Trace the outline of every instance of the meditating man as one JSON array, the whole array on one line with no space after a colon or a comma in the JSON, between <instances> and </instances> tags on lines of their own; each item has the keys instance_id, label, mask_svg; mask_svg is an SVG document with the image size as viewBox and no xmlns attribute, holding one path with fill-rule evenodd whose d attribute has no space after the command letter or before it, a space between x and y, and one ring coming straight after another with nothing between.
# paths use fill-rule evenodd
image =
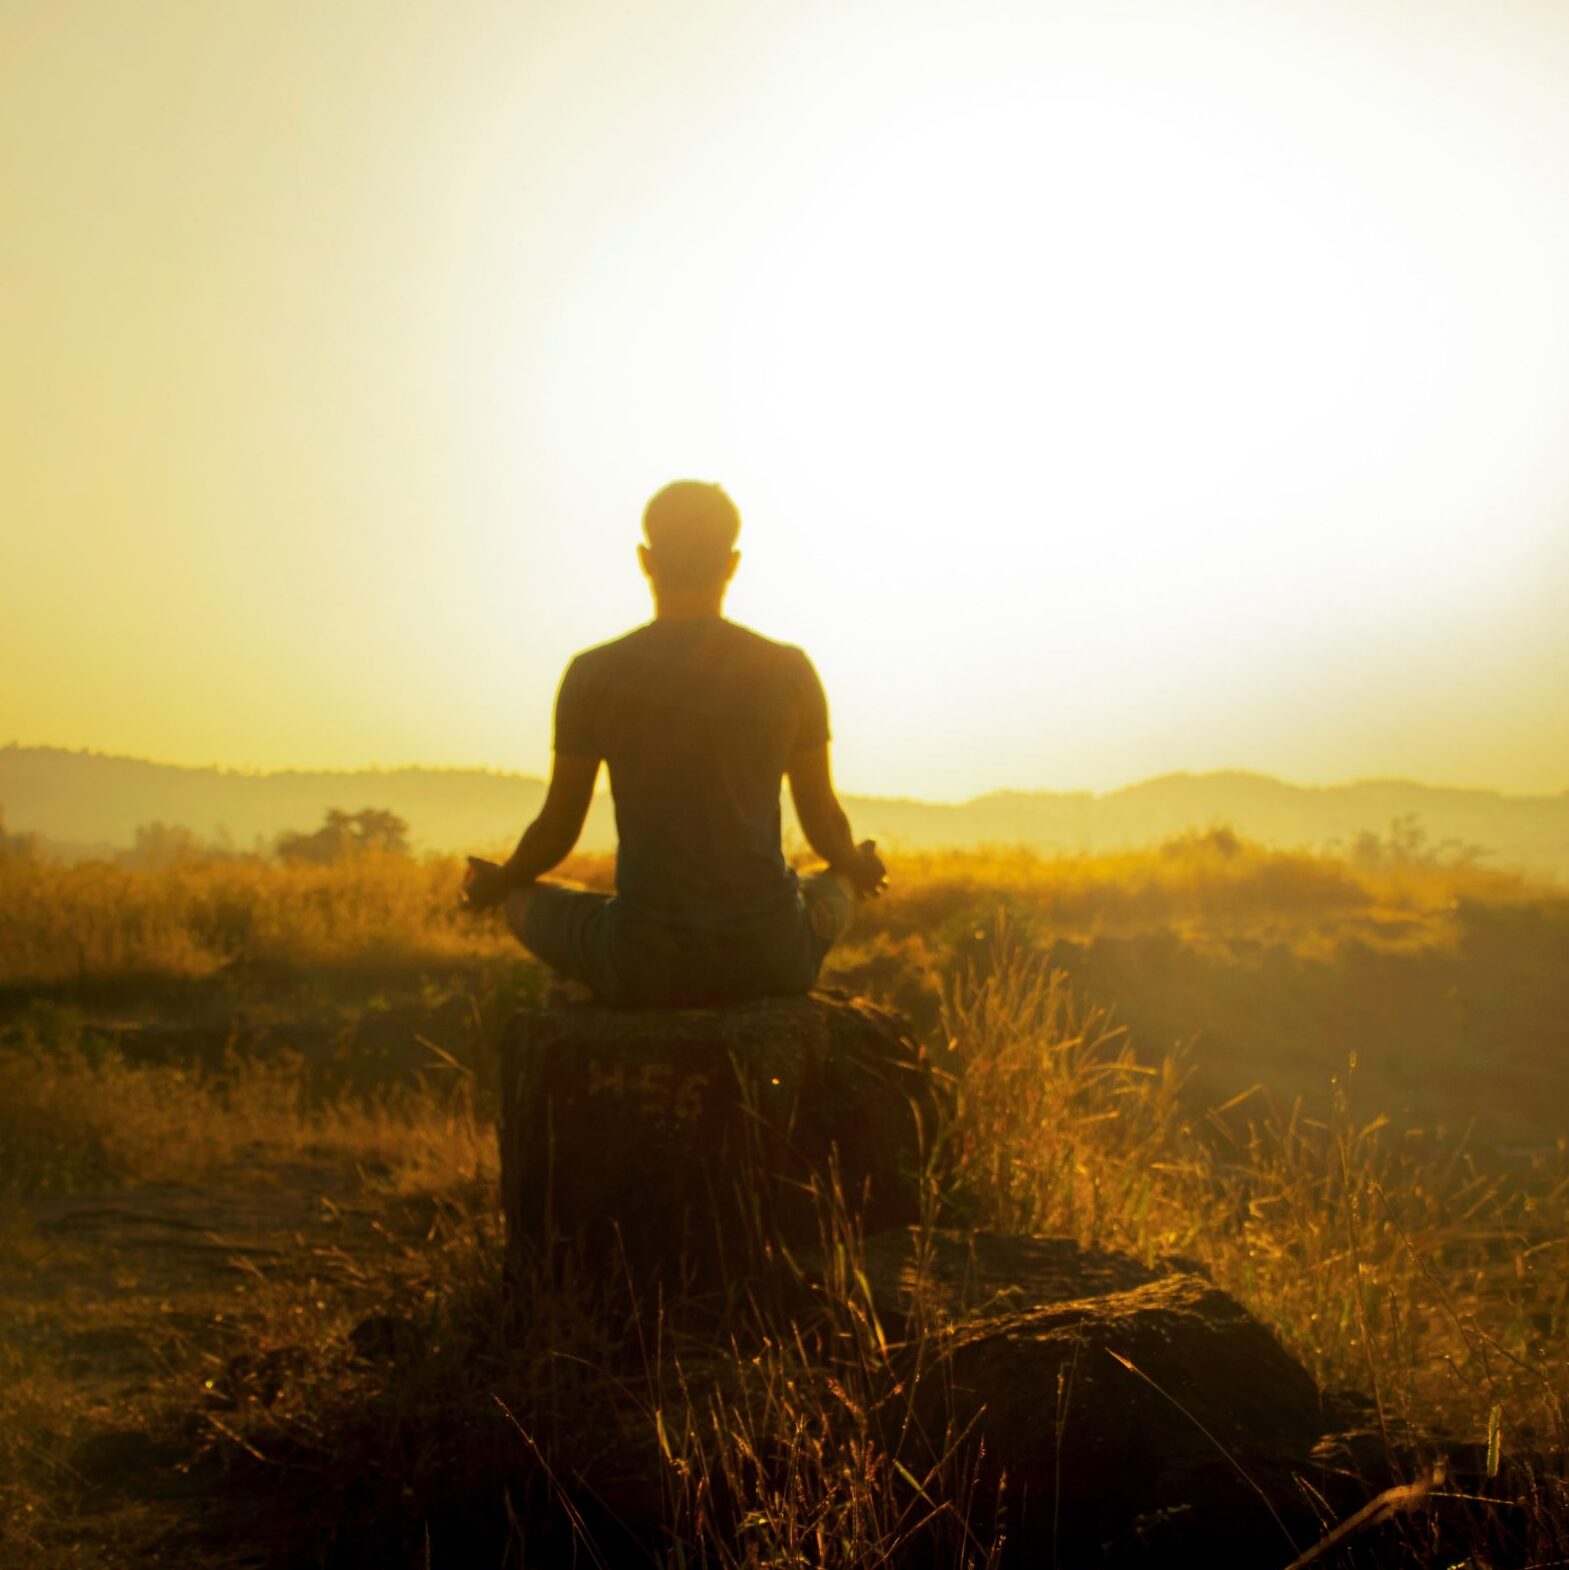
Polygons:
<instances>
[{"instance_id":1,"label":"meditating man","mask_svg":"<svg viewBox=\"0 0 1569 1570\"><path fill-rule=\"evenodd\" d=\"M625 636L580 654L567 666L556 704L553 769L544 806L504 865L470 858L466 901L475 910L499 905L523 945L563 976L587 984L600 1001L620 1006L698 1005L809 991L828 950L849 926L856 897L873 897L885 886L885 870L871 841L856 845L831 781L826 700L816 673L802 650L771 641L722 617L723 598L738 564L739 513L719 486L682 480L661 490L646 506L639 560L652 589L656 618ZM576 845L602 760L608 765L619 838L614 896L540 882ZM780 793L787 776L803 834L828 869L799 881L781 853Z\"/></svg>"}]
</instances>

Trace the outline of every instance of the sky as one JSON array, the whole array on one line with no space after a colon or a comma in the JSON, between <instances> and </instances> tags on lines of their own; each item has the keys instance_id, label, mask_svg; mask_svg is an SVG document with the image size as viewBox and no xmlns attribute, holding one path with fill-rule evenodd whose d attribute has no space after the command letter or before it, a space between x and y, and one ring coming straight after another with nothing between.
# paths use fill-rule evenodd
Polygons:
<instances>
[{"instance_id":1,"label":"sky","mask_svg":"<svg viewBox=\"0 0 1569 1570\"><path fill-rule=\"evenodd\" d=\"M553 689L568 657L647 618L634 552L642 502L676 476L720 481L744 514L732 617L809 650L830 692L838 780L853 790L957 800L995 788L1106 789L1168 771L1250 768L1313 784L1387 775L1532 793L1569 789L1569 7L1543 0L1153 0L746 0L512 0L0 0L0 739L252 768L438 764L545 770Z\"/></svg>"}]
</instances>

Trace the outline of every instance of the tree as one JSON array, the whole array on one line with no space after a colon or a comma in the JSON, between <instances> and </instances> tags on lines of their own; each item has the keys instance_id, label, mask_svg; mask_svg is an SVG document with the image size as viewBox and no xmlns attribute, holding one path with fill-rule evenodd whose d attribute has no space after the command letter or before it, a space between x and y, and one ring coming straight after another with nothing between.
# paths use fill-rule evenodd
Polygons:
<instances>
[{"instance_id":1,"label":"tree","mask_svg":"<svg viewBox=\"0 0 1569 1570\"><path fill-rule=\"evenodd\" d=\"M122 865L143 870L159 871L205 859L207 851L194 831L182 825L166 825L161 820L137 826L132 849L118 857Z\"/></svg>"},{"instance_id":2,"label":"tree","mask_svg":"<svg viewBox=\"0 0 1569 1570\"><path fill-rule=\"evenodd\" d=\"M1373 831L1365 830L1358 834L1350 849L1350 858L1354 864L1366 870L1405 866L1475 866L1493 853L1485 847L1451 837L1434 844L1417 813L1400 814L1391 821L1387 836L1381 837Z\"/></svg>"},{"instance_id":3,"label":"tree","mask_svg":"<svg viewBox=\"0 0 1569 1570\"><path fill-rule=\"evenodd\" d=\"M338 809L328 809L322 827L311 833L292 832L281 835L276 844L276 854L285 861L333 864L370 852L394 855L409 854L408 823L390 810L368 808L352 814Z\"/></svg>"},{"instance_id":4,"label":"tree","mask_svg":"<svg viewBox=\"0 0 1569 1570\"><path fill-rule=\"evenodd\" d=\"M3 806L0 806L0 861L34 861L39 859L41 848L39 837L33 833L10 832L5 827Z\"/></svg>"}]
</instances>

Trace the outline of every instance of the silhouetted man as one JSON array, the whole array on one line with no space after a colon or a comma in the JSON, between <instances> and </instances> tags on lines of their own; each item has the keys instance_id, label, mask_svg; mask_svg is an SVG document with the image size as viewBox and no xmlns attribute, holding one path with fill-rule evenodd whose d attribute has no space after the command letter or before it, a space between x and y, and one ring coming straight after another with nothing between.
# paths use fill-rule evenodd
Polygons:
<instances>
[{"instance_id":1,"label":"silhouetted man","mask_svg":"<svg viewBox=\"0 0 1569 1570\"><path fill-rule=\"evenodd\" d=\"M532 953L565 976L587 984L601 1001L622 1006L703 1004L809 991L829 949L850 925L855 898L880 893L886 874L871 841L857 846L830 779L828 710L821 684L806 654L723 619L723 598L738 563L739 514L719 486L682 480L655 494L645 510L639 558L655 599L655 620L575 657L564 674L556 704L553 770L544 805L505 865L471 859L467 901L474 909L502 905L513 932ZM614 897L537 881L569 853L580 835L602 759L608 766L619 837ZM787 776L803 833L828 870L799 881L781 854L780 790Z\"/></svg>"}]
</instances>

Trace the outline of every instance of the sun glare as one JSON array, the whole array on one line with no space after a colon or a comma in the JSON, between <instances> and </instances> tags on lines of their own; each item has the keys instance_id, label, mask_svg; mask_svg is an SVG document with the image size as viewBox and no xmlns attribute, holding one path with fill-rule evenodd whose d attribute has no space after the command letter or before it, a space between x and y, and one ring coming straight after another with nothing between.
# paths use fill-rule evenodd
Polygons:
<instances>
[{"instance_id":1,"label":"sun glare","mask_svg":"<svg viewBox=\"0 0 1569 1570\"><path fill-rule=\"evenodd\" d=\"M1218 56L1174 31L1140 49L1085 21L1065 48L984 68L909 49L896 73L823 98L781 157L765 103L743 148L758 170L716 209L709 190L673 182L658 220L639 206L567 297L553 342L571 410L630 436L622 457L604 455L622 534L636 494L675 467L723 479L749 520L735 613L808 644L835 680L854 769L867 782L896 775L893 758L953 790L982 783L974 758L1004 753L1021 717L1060 726L1163 724L1302 669L1366 659L1366 639L1431 624L1500 577L1499 528L1538 556L1561 532L1562 471L1521 474L1569 407L1523 292L1503 291L1496 263L1507 252L1518 281L1535 267L1517 198L1492 182L1476 140L1497 134L1440 104L1436 84L1374 82L1362 64L1321 48L1308 67L1255 37ZM866 653L880 650L949 729L929 746L890 718L887 669L868 677Z\"/></svg>"},{"instance_id":2,"label":"sun glare","mask_svg":"<svg viewBox=\"0 0 1569 1570\"><path fill-rule=\"evenodd\" d=\"M643 498L677 474L720 479L746 517L733 615L811 650L833 695L843 777L861 788L953 797L1000 784L1109 786L1165 769L1249 766L1316 780L1383 772L1556 789L1569 758L1543 719L1569 698L1569 645L1547 587L1569 569L1569 374L1569 110L1559 85L1569 29L1520 4L1400 23L1366 6L994 4L959 13L937 5L637 8L607 0L551 15L496 10L490 30L457 30L415 7L404 31L350 27L346 4L275 28L242 7L123 72L132 39L67 21L36 27L8 113L33 158L5 165L28 304L11 307L16 448L7 483L23 527L6 546L12 584L113 563L77 589L78 624L105 631L38 661L55 619L35 594L0 602L9 653L42 668L14 723L31 737L256 764L432 759L543 767L550 691L565 657L647 613L631 550ZM183 618L153 638L143 624L173 576ZM1475 699L1461 728L1432 695L1462 689Z\"/></svg>"}]
</instances>

